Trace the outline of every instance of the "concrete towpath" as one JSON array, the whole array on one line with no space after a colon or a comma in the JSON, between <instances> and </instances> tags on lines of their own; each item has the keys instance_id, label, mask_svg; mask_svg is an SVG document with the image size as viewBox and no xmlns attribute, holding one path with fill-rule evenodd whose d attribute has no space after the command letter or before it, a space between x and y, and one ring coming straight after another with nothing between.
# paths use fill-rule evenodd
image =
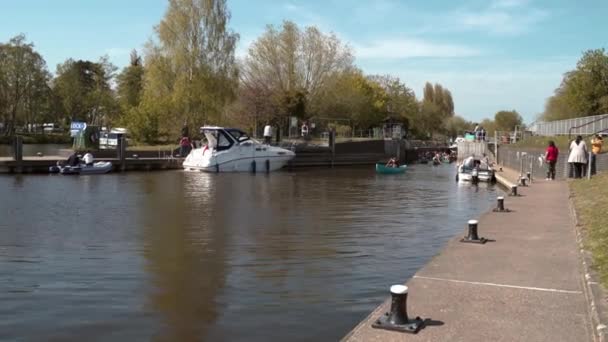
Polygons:
<instances>
[{"instance_id":1,"label":"concrete towpath","mask_svg":"<svg viewBox=\"0 0 608 342\"><path fill-rule=\"evenodd\" d=\"M569 203L569 190L566 182L538 180L529 187L519 187L520 198L505 196L505 207L513 211L508 213L485 212L479 219L479 235L495 241L480 245L459 242L461 235L451 240L441 253L435 257L409 281L408 314L428 320L425 328L415 335L370 328L371 324L389 309L390 303L386 301L345 337L344 341L566 341L581 342L594 340L589 310L585 297L581 261L576 239L575 226ZM517 174L509 169L500 174L515 183ZM464 237L467 223L462 222ZM391 284L386 284L387 294Z\"/></svg>"}]
</instances>

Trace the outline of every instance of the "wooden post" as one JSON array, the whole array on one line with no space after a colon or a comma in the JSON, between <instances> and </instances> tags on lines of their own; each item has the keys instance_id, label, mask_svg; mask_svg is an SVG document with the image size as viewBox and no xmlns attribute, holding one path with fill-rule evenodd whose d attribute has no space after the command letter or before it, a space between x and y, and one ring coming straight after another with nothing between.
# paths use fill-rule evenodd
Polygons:
<instances>
[{"instance_id":1,"label":"wooden post","mask_svg":"<svg viewBox=\"0 0 608 342\"><path fill-rule=\"evenodd\" d=\"M497 164L499 164L498 153L498 135L496 129L494 132L494 145L495 159Z\"/></svg>"},{"instance_id":2,"label":"wooden post","mask_svg":"<svg viewBox=\"0 0 608 342\"><path fill-rule=\"evenodd\" d=\"M123 172L126 168L125 162L126 154L126 140L124 136L122 136L118 139L117 144L117 155L119 162L119 170Z\"/></svg>"},{"instance_id":3,"label":"wooden post","mask_svg":"<svg viewBox=\"0 0 608 342\"><path fill-rule=\"evenodd\" d=\"M331 128L329 134L329 143L331 151L331 167L335 166L334 165L335 153L336 136L336 132L334 128Z\"/></svg>"},{"instance_id":4,"label":"wooden post","mask_svg":"<svg viewBox=\"0 0 608 342\"><path fill-rule=\"evenodd\" d=\"M13 157L16 162L16 166L14 170L14 172L18 173L22 173L23 171L23 138L20 136L15 135L13 138Z\"/></svg>"}]
</instances>

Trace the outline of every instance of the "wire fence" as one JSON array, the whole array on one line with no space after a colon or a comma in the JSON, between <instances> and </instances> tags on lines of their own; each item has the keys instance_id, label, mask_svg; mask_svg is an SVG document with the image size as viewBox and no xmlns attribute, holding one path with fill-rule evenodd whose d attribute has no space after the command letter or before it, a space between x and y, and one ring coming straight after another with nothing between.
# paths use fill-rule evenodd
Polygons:
<instances>
[{"instance_id":1,"label":"wire fence","mask_svg":"<svg viewBox=\"0 0 608 342\"><path fill-rule=\"evenodd\" d=\"M499 147L498 160L499 164L514 170L519 171L524 177L530 171L532 178L543 179L547 177L547 165L541 160L545 153L543 149L523 148L512 148L503 145ZM570 165L567 161L568 157L568 151L560 151L556 166L556 179L567 179L570 175ZM608 153L604 153L596 156L596 168L597 172L608 171Z\"/></svg>"},{"instance_id":2,"label":"wire fence","mask_svg":"<svg viewBox=\"0 0 608 342\"><path fill-rule=\"evenodd\" d=\"M599 115L547 122L538 122L530 126L530 130L537 135L545 136L566 135L570 134L575 135L590 135L602 131L608 131L608 114Z\"/></svg>"}]
</instances>

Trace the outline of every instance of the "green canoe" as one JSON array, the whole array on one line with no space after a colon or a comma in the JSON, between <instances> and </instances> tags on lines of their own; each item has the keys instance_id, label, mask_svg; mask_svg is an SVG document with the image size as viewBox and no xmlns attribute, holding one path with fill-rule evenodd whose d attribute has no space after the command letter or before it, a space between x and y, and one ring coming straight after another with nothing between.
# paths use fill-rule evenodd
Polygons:
<instances>
[{"instance_id":1,"label":"green canoe","mask_svg":"<svg viewBox=\"0 0 608 342\"><path fill-rule=\"evenodd\" d=\"M386 164L382 163L376 163L376 172L382 174L395 174L404 173L406 169L406 165L402 165L398 167L387 167Z\"/></svg>"}]
</instances>

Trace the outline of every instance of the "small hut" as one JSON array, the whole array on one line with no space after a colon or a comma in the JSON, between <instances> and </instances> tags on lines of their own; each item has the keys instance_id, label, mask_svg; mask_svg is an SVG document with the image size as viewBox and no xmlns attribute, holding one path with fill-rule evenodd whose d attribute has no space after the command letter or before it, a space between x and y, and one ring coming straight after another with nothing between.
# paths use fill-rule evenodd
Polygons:
<instances>
[{"instance_id":1,"label":"small hut","mask_svg":"<svg viewBox=\"0 0 608 342\"><path fill-rule=\"evenodd\" d=\"M385 139L402 139L406 138L407 134L408 127L408 123L407 119L403 118L397 118L393 116L389 116L383 120L383 131Z\"/></svg>"}]
</instances>

